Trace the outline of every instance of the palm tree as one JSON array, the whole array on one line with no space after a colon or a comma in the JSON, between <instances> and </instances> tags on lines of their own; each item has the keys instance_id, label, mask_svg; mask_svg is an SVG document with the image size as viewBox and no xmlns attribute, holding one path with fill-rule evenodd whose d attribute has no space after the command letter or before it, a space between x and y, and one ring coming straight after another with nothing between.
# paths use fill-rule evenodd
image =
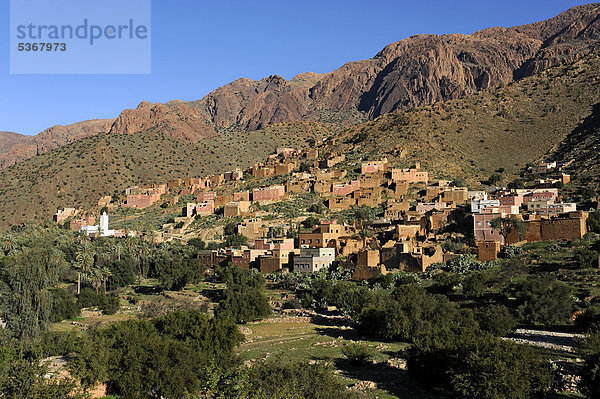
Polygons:
<instances>
[{"instance_id":1,"label":"palm tree","mask_svg":"<svg viewBox=\"0 0 600 399\"><path fill-rule=\"evenodd\" d=\"M107 292L107 280L111 275L112 277L112 273L109 267L105 265L102 265L98 270L99 273L102 279L103 285L103 292L105 296Z\"/></svg>"},{"instance_id":2,"label":"palm tree","mask_svg":"<svg viewBox=\"0 0 600 399\"><path fill-rule=\"evenodd\" d=\"M15 239L11 234L7 233L2 238L2 248L6 254L4 255L8 255L16 249L17 244Z\"/></svg>"},{"instance_id":3,"label":"palm tree","mask_svg":"<svg viewBox=\"0 0 600 399\"><path fill-rule=\"evenodd\" d=\"M101 268L98 266L94 266L88 271L83 274L85 279L91 282L92 286L93 286L96 293L97 295L99 292L99 288L102 283L103 276L102 276L101 272Z\"/></svg>"},{"instance_id":4,"label":"palm tree","mask_svg":"<svg viewBox=\"0 0 600 399\"><path fill-rule=\"evenodd\" d=\"M76 261L74 266L78 269L78 277L77 294L80 295L81 285L81 281L82 273L84 276L88 276L92 269L94 265L95 261L95 253L93 249L86 243L84 243L81 248L76 255Z\"/></svg>"}]
</instances>

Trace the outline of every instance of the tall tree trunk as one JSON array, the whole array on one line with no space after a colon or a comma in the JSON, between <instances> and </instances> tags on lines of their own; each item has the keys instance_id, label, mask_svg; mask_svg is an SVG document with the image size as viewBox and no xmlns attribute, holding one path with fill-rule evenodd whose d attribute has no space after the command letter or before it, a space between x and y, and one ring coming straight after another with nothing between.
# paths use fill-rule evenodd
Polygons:
<instances>
[{"instance_id":1,"label":"tall tree trunk","mask_svg":"<svg viewBox=\"0 0 600 399\"><path fill-rule=\"evenodd\" d=\"M77 295L81 294L80 293L81 283L81 272L78 272L78 276L77 289Z\"/></svg>"}]
</instances>

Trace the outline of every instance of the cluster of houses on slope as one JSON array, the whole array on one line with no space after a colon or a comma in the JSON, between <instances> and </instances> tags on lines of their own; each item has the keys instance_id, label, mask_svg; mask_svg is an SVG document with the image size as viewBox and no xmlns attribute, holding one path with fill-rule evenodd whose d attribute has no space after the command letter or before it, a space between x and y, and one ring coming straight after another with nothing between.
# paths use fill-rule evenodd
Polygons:
<instances>
[{"instance_id":1,"label":"cluster of houses on slope","mask_svg":"<svg viewBox=\"0 0 600 399\"><path fill-rule=\"evenodd\" d=\"M156 204L169 193L169 205L175 205L182 196L195 196L195 201L186 203L172 230L181 234L196 217L221 212L225 218L242 217L236 230L254 243L254 248L224 249L200 253L201 260L209 265L232 262L244 268L257 268L266 273L284 269L312 272L328 266L337 258L342 265L357 266L357 273L367 275L376 269L385 272L390 270L423 271L432 264L448 260L457 255L443 252L442 244L452 236L444 229L451 224L472 219L472 233L478 247L480 260L496 259L501 246L526 241L581 238L585 233L587 213L576 211L576 204L559 202L558 188L547 186L547 181L537 181L531 189L496 190L493 199L487 191L472 191L446 180L431 181L428 173L418 162L411 168L392 168L386 159L362 162L359 174L348 180L348 168L334 167L345 160L345 155L336 153L328 154L320 159L317 150L300 150L281 148L264 163L257 164L244 171L237 169L227 173L196 178L176 179L167 183L132 187L126 190L124 207L143 209ZM258 219L255 206L277 202L305 193L319 193L330 211L342 211L362 206L383 208L382 218L370 223L343 225L333 220L323 222L311 231L300 232L296 241L284 238L268 238L275 222ZM263 186L237 192L242 181L287 175L285 183ZM514 228L509 234L494 223L495 219L507 220L512 217L525 223L525 231L520 234ZM94 234L109 229L88 227L96 221L77 219L70 222L73 229ZM554 178L561 167L555 164L543 164L538 168L532 168L531 173ZM57 221L68 219L66 210L57 214ZM561 183L568 182L569 176L562 173L558 177ZM99 202L99 206L111 201L105 197ZM281 231L292 226L283 224ZM366 228L370 235L362 234Z\"/></svg>"}]
</instances>

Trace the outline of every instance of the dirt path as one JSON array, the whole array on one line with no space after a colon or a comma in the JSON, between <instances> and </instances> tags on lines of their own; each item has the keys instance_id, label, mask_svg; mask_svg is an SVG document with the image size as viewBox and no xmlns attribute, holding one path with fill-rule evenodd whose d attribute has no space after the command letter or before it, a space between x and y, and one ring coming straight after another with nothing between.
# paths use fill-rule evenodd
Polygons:
<instances>
[{"instance_id":1,"label":"dirt path","mask_svg":"<svg viewBox=\"0 0 600 399\"><path fill-rule=\"evenodd\" d=\"M575 341L576 339L585 337L581 334L565 333L545 331L522 329L518 329L508 337L502 339L510 340L519 343L542 347L550 349L568 352L576 352Z\"/></svg>"}]
</instances>

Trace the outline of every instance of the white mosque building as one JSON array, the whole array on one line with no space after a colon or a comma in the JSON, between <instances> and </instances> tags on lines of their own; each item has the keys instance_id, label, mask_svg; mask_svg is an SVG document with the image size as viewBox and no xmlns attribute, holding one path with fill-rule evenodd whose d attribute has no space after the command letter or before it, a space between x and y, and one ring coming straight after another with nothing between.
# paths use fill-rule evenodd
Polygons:
<instances>
[{"instance_id":1,"label":"white mosque building","mask_svg":"<svg viewBox=\"0 0 600 399\"><path fill-rule=\"evenodd\" d=\"M109 230L109 219L107 214L105 210L101 216L99 225L83 226L80 231L88 236L93 234L97 236L98 235L102 237L115 236L115 230Z\"/></svg>"}]
</instances>

